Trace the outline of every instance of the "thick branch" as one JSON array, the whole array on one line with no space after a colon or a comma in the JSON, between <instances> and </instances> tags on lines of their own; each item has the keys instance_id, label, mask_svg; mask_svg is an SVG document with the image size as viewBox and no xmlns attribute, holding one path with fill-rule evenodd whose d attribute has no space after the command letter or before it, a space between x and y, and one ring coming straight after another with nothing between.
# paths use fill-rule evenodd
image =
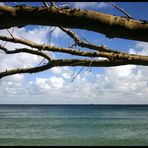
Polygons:
<instances>
[{"instance_id":1,"label":"thick branch","mask_svg":"<svg viewBox=\"0 0 148 148\"><path fill-rule=\"evenodd\" d=\"M91 63L91 67L108 67L119 66L123 65L132 64L139 65L148 66L148 62L146 61L144 61L140 62L132 59L127 61L121 60L112 61L106 60L93 60L89 59L91 60L87 59L60 59L56 60L52 60L52 64L54 67L59 66L86 66L86 67L90 66L90 62Z\"/></svg>"},{"instance_id":2,"label":"thick branch","mask_svg":"<svg viewBox=\"0 0 148 148\"><path fill-rule=\"evenodd\" d=\"M50 68L49 62L47 65L44 65L39 67L25 68L20 68L9 70L3 71L5 72L0 72L0 79L4 77L16 74L28 73L33 74L31 73L36 73L47 70Z\"/></svg>"},{"instance_id":3,"label":"thick branch","mask_svg":"<svg viewBox=\"0 0 148 148\"><path fill-rule=\"evenodd\" d=\"M72 9L56 9L53 7L48 8L46 7L40 7L20 6L14 7L2 5L0 7L0 28L4 29L16 26L21 27L27 25L47 25L63 27L70 28L76 28L88 30L98 32L106 35L107 37L111 38L115 37L120 38L143 41L148 42L148 23L145 21L135 20L127 18L116 16L88 10Z\"/></svg>"},{"instance_id":4,"label":"thick branch","mask_svg":"<svg viewBox=\"0 0 148 148\"><path fill-rule=\"evenodd\" d=\"M98 51L110 52L119 53L123 53L112 49L110 49L104 46L99 46L91 44L85 43L87 42L82 42L78 37L78 36L71 31L67 29L63 28L60 28L65 32L69 35L69 36L73 38L74 40L79 46L84 47L90 49L92 49ZM7 41L14 43L19 43L29 46L33 48L38 48L36 49L42 50L46 48L47 50L47 48L51 49L52 47L52 46L46 46L42 44L38 44L33 42L29 40L24 40L17 38L12 37L14 38L12 38L4 36L0 36L0 40ZM55 51L54 48L53 51ZM56 46L53 46L53 48L54 47Z\"/></svg>"},{"instance_id":5,"label":"thick branch","mask_svg":"<svg viewBox=\"0 0 148 148\"><path fill-rule=\"evenodd\" d=\"M143 63L147 63L148 61L148 56L132 54L125 53L119 52L120 53L108 52L90 52L80 51L75 49L69 48L65 48L54 46L48 46L34 43L30 41L19 39L15 38L3 37L0 36L0 40L3 40L17 43L21 43L25 45L27 45L33 48L36 48L43 51L50 51L63 53L67 53L73 55L89 57L103 57L107 58L111 61L115 61L120 60L127 61L128 63L128 60L130 65L130 61L134 62ZM0 46L0 48L8 54L18 53L21 52L25 52L37 55L39 55L45 58L50 61L51 60L49 56L44 53L40 51L37 51L25 48L15 50L11 51L9 51L4 47ZM110 51L112 51L111 49Z\"/></svg>"},{"instance_id":6,"label":"thick branch","mask_svg":"<svg viewBox=\"0 0 148 148\"><path fill-rule=\"evenodd\" d=\"M62 67L65 66L86 66L86 67L90 66L90 62L91 63L91 67L107 67L118 66L130 64L134 64L139 65L148 66L148 62L146 61L139 61L141 62L132 59L126 60L128 61L120 60L113 61L105 60L99 60L83 59L59 59L57 60L52 60L47 64L43 66L31 68L21 68L10 70L7 71L7 70L3 72L0 72L0 79L7 76L16 74L27 73L35 73L47 70L53 67L62 66Z\"/></svg>"}]
</instances>

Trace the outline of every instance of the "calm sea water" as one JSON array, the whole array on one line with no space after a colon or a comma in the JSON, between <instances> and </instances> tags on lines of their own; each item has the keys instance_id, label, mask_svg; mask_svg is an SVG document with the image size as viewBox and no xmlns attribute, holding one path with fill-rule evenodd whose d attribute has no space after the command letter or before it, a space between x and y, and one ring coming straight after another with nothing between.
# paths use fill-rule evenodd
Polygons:
<instances>
[{"instance_id":1,"label":"calm sea water","mask_svg":"<svg viewBox=\"0 0 148 148\"><path fill-rule=\"evenodd\" d=\"M148 145L148 105L0 105L0 145L100 145L136 145Z\"/></svg>"}]
</instances>

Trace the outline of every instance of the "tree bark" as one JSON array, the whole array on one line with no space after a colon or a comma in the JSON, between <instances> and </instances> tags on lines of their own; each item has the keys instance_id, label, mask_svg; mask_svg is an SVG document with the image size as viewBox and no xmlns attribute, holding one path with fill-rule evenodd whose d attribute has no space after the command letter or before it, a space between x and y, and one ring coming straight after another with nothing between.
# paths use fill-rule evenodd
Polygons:
<instances>
[{"instance_id":1,"label":"tree bark","mask_svg":"<svg viewBox=\"0 0 148 148\"><path fill-rule=\"evenodd\" d=\"M126 18L118 16L114 16L109 14L104 14L104 13L87 10L73 9L61 9L53 7L40 7L22 6L18 6L14 7L2 5L0 7L0 28L3 29L9 28L15 26L20 27L28 25L39 25L52 26L56 26L70 28L75 28L88 30L93 31L104 34L105 35L110 38L120 38L134 40L143 41L148 42L148 22L146 21L130 19L131 18Z\"/></svg>"}]
</instances>

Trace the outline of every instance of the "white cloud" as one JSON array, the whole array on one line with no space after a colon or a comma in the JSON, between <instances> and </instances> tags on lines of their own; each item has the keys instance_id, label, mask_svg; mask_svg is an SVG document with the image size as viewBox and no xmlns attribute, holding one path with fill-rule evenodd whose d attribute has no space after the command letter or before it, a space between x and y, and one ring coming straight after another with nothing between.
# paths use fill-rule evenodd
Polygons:
<instances>
[{"instance_id":1,"label":"white cloud","mask_svg":"<svg viewBox=\"0 0 148 148\"><path fill-rule=\"evenodd\" d=\"M1 89L0 94L1 97L5 99L0 102L6 101L6 103L12 102L11 103L16 102L15 98L21 98L22 96L22 100L24 100L23 97L25 98L27 94L28 90L25 88L24 79L26 75L20 74L21 75L18 74L5 78L2 79L0 85ZM18 67L29 67L36 66L42 59L42 58L35 55L31 55L26 53L21 53L13 55L6 55L3 53L1 53L0 56L0 71L4 71L10 69ZM48 43L47 38L49 31L49 27L39 27L32 30L31 31L24 28L17 29L16 27L14 30L13 35L20 38L20 36L26 39L31 40L37 43ZM14 50L16 48L22 48L26 47L26 46L19 44L8 43L4 46L6 47L10 50ZM0 34L4 36L10 36L7 30L0 30ZM4 42L0 42L3 46L4 44ZM12 30L12 28L8 30L11 32ZM7 98L11 98L10 100Z\"/></svg>"},{"instance_id":2,"label":"white cloud","mask_svg":"<svg viewBox=\"0 0 148 148\"><path fill-rule=\"evenodd\" d=\"M57 75L61 76L66 79L71 79L72 71L67 67L53 67L51 70L52 73Z\"/></svg>"},{"instance_id":3,"label":"white cloud","mask_svg":"<svg viewBox=\"0 0 148 148\"><path fill-rule=\"evenodd\" d=\"M49 80L51 84L54 88L61 88L64 84L64 80L61 78L53 76L54 77L49 78Z\"/></svg>"},{"instance_id":4,"label":"white cloud","mask_svg":"<svg viewBox=\"0 0 148 148\"><path fill-rule=\"evenodd\" d=\"M44 43L48 43L49 39L48 41L49 37L48 39L50 29L51 29L50 27L46 27L38 26L40 27L35 27L35 28L31 30L27 30L23 27L24 28L17 29L17 31L15 35L15 36L20 37L22 37L28 40L30 40L36 43L42 44Z\"/></svg>"},{"instance_id":5,"label":"white cloud","mask_svg":"<svg viewBox=\"0 0 148 148\"><path fill-rule=\"evenodd\" d=\"M9 55L1 54L2 59L1 57L0 61L1 63L0 67L1 71L3 70L12 68L17 67L29 67L37 65L41 60L42 58L35 55L27 54L29 53L21 53L13 55ZM47 27L39 27L29 31L31 30L26 30L25 28L15 29L13 35L20 38L20 36L28 40L35 41L33 42L40 43L44 44L43 43L47 42L47 37L49 30ZM8 43L4 46L10 50L14 50L16 48L22 48L26 47L26 46L19 44ZM2 30L1 29L0 34L6 36L10 36L7 30ZM10 33L12 30L13 29L10 29ZM1 43L2 45L2 42Z\"/></svg>"},{"instance_id":6,"label":"white cloud","mask_svg":"<svg viewBox=\"0 0 148 148\"><path fill-rule=\"evenodd\" d=\"M148 96L148 68L143 66L127 65L125 66L121 66L109 68L103 68L105 72L99 73L88 73L83 70L83 72L79 74L75 80L71 82L72 78L72 74L74 70L68 67L56 67L49 70L50 76L46 75L46 78L42 77L42 75L37 75L37 77L33 79L26 77L26 75L16 75L2 79L0 85L0 95L1 103L114 103L148 103L147 94ZM13 55L15 56L4 56L4 54L0 54L0 69L3 70L9 68L21 66L23 67L28 66L32 66L38 64L41 59L36 56L32 56L28 54L18 54L19 56ZM26 38L39 43L48 43L47 37L49 33L48 27L40 27L30 31L23 28L19 29L14 32L16 37L20 35ZM135 47L129 49L129 53L134 53L147 54L148 43L138 42ZM60 30L56 30L54 38L58 38L60 35ZM17 45L7 44L6 46L11 49L15 48ZM7 31L0 31L1 35L8 35ZM78 73L79 69L76 70L75 75ZM21 47L20 45L17 46Z\"/></svg>"},{"instance_id":7,"label":"white cloud","mask_svg":"<svg viewBox=\"0 0 148 148\"><path fill-rule=\"evenodd\" d=\"M0 2L0 5L5 5L4 2Z\"/></svg>"},{"instance_id":8,"label":"white cloud","mask_svg":"<svg viewBox=\"0 0 148 148\"><path fill-rule=\"evenodd\" d=\"M47 78L49 79L45 78L37 78L35 83L36 83L39 88L48 90L53 89L57 89L61 88L64 84L64 80L62 78L53 76L54 77Z\"/></svg>"},{"instance_id":9,"label":"white cloud","mask_svg":"<svg viewBox=\"0 0 148 148\"><path fill-rule=\"evenodd\" d=\"M50 87L50 85L48 85L48 79L38 78L37 77L36 82L37 86L41 88L42 89L49 89Z\"/></svg>"},{"instance_id":10,"label":"white cloud","mask_svg":"<svg viewBox=\"0 0 148 148\"><path fill-rule=\"evenodd\" d=\"M148 43L144 42L138 42L135 46L135 48L131 48L129 49L129 53L135 54L148 55L148 49L147 51L148 47Z\"/></svg>"},{"instance_id":11,"label":"white cloud","mask_svg":"<svg viewBox=\"0 0 148 148\"><path fill-rule=\"evenodd\" d=\"M106 8L111 6L106 2L107 3L103 2L75 2L74 5L74 7L84 9L85 9L89 8L87 9L92 8L94 7L95 8Z\"/></svg>"},{"instance_id":12,"label":"white cloud","mask_svg":"<svg viewBox=\"0 0 148 148\"><path fill-rule=\"evenodd\" d=\"M19 67L30 67L38 65L42 59L41 57L34 55L33 55L26 53L18 53L20 54L10 55L0 54L0 63L1 61L0 67L0 71L5 71L3 70ZM49 34L53 27L43 27L39 26L31 30L29 30L25 28L15 28L13 33L14 37L18 37L19 38L21 37L27 40L30 40L36 43L43 44L43 43L48 44L49 42ZM8 43L4 46L10 50L14 50L16 48L22 48L27 47L27 46L19 44ZM63 32L60 29L56 28L54 32L52 34L52 38L54 39L62 36ZM10 36L10 35L6 29L4 30L0 30L1 37L2 36ZM50 53L48 52L52 57L55 57L55 54L51 52ZM6 42L0 41L0 42L3 46L5 43ZM13 27L8 31L12 32ZM51 45L53 45L55 44L51 42Z\"/></svg>"},{"instance_id":13,"label":"white cloud","mask_svg":"<svg viewBox=\"0 0 148 148\"><path fill-rule=\"evenodd\" d=\"M71 79L64 79L62 73L67 73L63 71L54 75L47 78L38 77L33 81L29 81L26 86L20 85L20 87L16 86L15 87L18 92L26 91L26 101L37 103L48 103L52 104L59 103L112 103L110 104L119 103L148 103L147 97L148 91L148 80L147 76L148 72L148 68L144 70L144 67L136 67L136 68L131 65L131 68L128 64L128 66L122 66L119 68L105 68L105 72L96 74L91 73L87 74L85 72L80 74L78 79L77 77L73 82L69 81ZM12 83L8 82L10 83L6 85L4 93L5 92L10 95L14 96L15 92L12 88ZM122 68L126 71L122 76ZM67 72L70 75L70 70L69 73Z\"/></svg>"},{"instance_id":14,"label":"white cloud","mask_svg":"<svg viewBox=\"0 0 148 148\"><path fill-rule=\"evenodd\" d=\"M113 74L113 72L115 76L116 75L120 77L128 77L132 75L133 71L136 67L135 65L127 65L123 66L119 66L111 68L110 67L108 71L107 69L108 73Z\"/></svg>"},{"instance_id":15,"label":"white cloud","mask_svg":"<svg viewBox=\"0 0 148 148\"><path fill-rule=\"evenodd\" d=\"M53 67L51 70L52 72L56 74L60 74L62 72L62 68L58 67Z\"/></svg>"},{"instance_id":16,"label":"white cloud","mask_svg":"<svg viewBox=\"0 0 148 148\"><path fill-rule=\"evenodd\" d=\"M136 45L136 50L141 50L137 53L139 54L148 55L148 49L147 51L148 47L148 43L144 42L138 42Z\"/></svg>"},{"instance_id":17,"label":"white cloud","mask_svg":"<svg viewBox=\"0 0 148 148\"><path fill-rule=\"evenodd\" d=\"M148 93L148 79L147 77L148 73L148 69L147 67L131 65L127 65L125 66L121 66L108 68L104 68L104 72L102 73L95 74L91 72L89 74L85 72L80 74L79 75L73 82L71 82L67 80L64 81L64 85L58 89L58 93L52 89L54 93L52 93L53 98L55 99L50 102L48 99L45 101L52 103L56 103L56 101L59 103L109 103L113 104L117 103L122 104L126 104L130 103L134 104L143 103L148 103L147 97ZM70 76L71 76L72 72L68 68L66 72L61 68L55 68L52 70L57 76L62 78L64 73ZM146 49L147 44L140 44L141 49L142 47L141 52ZM56 83L55 79L54 81L53 79L52 83ZM47 97L49 91L46 92L46 93ZM47 84L50 84L52 87L51 82ZM136 46L138 46L139 42Z\"/></svg>"},{"instance_id":18,"label":"white cloud","mask_svg":"<svg viewBox=\"0 0 148 148\"><path fill-rule=\"evenodd\" d=\"M23 77L24 79L24 75L18 74L12 76L12 80L16 81L14 82L18 82L22 81Z\"/></svg>"}]
</instances>

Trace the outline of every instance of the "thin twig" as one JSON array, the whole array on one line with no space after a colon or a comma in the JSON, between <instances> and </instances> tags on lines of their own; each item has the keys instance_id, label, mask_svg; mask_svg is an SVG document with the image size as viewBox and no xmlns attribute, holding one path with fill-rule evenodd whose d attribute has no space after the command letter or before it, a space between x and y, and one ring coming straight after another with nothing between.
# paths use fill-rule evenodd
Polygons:
<instances>
[{"instance_id":1,"label":"thin twig","mask_svg":"<svg viewBox=\"0 0 148 148\"><path fill-rule=\"evenodd\" d=\"M43 2L43 3L45 6L45 7L49 8L49 6L47 2Z\"/></svg>"},{"instance_id":2,"label":"thin twig","mask_svg":"<svg viewBox=\"0 0 148 148\"><path fill-rule=\"evenodd\" d=\"M56 27L53 27L55 28L51 30L49 36L49 46L51 42L52 33L55 31Z\"/></svg>"},{"instance_id":3,"label":"thin twig","mask_svg":"<svg viewBox=\"0 0 148 148\"><path fill-rule=\"evenodd\" d=\"M7 42L8 41L6 41L3 46L4 48L6 46Z\"/></svg>"},{"instance_id":4,"label":"thin twig","mask_svg":"<svg viewBox=\"0 0 148 148\"><path fill-rule=\"evenodd\" d=\"M74 70L71 76L72 77L73 77L76 71L76 67L75 65Z\"/></svg>"},{"instance_id":5,"label":"thin twig","mask_svg":"<svg viewBox=\"0 0 148 148\"><path fill-rule=\"evenodd\" d=\"M87 42L89 44L91 43L85 38L82 39Z\"/></svg>"},{"instance_id":6,"label":"thin twig","mask_svg":"<svg viewBox=\"0 0 148 148\"><path fill-rule=\"evenodd\" d=\"M8 32L13 39L14 39L13 35L9 30L8 28L7 30Z\"/></svg>"},{"instance_id":7,"label":"thin twig","mask_svg":"<svg viewBox=\"0 0 148 148\"><path fill-rule=\"evenodd\" d=\"M71 48L76 47L76 43L73 44L67 48Z\"/></svg>"},{"instance_id":8,"label":"thin twig","mask_svg":"<svg viewBox=\"0 0 148 148\"><path fill-rule=\"evenodd\" d=\"M77 73L75 77L74 76L71 81L72 83L81 72L83 70L84 66L82 67L81 68L78 73Z\"/></svg>"},{"instance_id":9,"label":"thin twig","mask_svg":"<svg viewBox=\"0 0 148 148\"><path fill-rule=\"evenodd\" d=\"M112 2L110 2L112 5L113 6L121 12L123 13L129 18L133 19L131 15L130 15L123 9L118 6Z\"/></svg>"},{"instance_id":10,"label":"thin twig","mask_svg":"<svg viewBox=\"0 0 148 148\"><path fill-rule=\"evenodd\" d=\"M39 64L38 63L37 67L41 65L45 59L44 57Z\"/></svg>"},{"instance_id":11,"label":"thin twig","mask_svg":"<svg viewBox=\"0 0 148 148\"><path fill-rule=\"evenodd\" d=\"M93 68L91 67L93 60L93 56L92 59L89 65L87 70L86 70L88 74L91 70Z\"/></svg>"},{"instance_id":12,"label":"thin twig","mask_svg":"<svg viewBox=\"0 0 148 148\"><path fill-rule=\"evenodd\" d=\"M14 33L14 28L13 26L12 33L8 30L10 29L6 29L7 31L14 40L13 31ZM8 41L6 41L3 46L4 48L6 46L7 42Z\"/></svg>"},{"instance_id":13,"label":"thin twig","mask_svg":"<svg viewBox=\"0 0 148 148\"><path fill-rule=\"evenodd\" d=\"M54 2L50 2L52 6L55 6L55 3Z\"/></svg>"}]
</instances>

